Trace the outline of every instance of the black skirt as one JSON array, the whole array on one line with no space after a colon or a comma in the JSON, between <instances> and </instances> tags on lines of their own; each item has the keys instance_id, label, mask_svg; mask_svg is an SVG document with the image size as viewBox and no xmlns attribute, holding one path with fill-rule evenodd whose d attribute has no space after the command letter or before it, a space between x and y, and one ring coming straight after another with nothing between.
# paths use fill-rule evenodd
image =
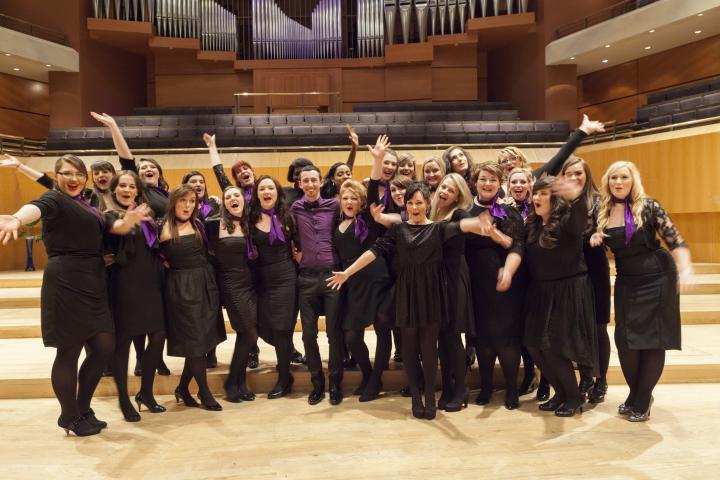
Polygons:
<instances>
[{"instance_id":1,"label":"black skirt","mask_svg":"<svg viewBox=\"0 0 720 480\"><path fill-rule=\"evenodd\" d=\"M610 319L610 304L611 300L610 271L607 255L603 247L592 248L586 242L584 245L584 256L587 266L590 279L593 287L595 302L595 316L597 324L608 324Z\"/></svg>"}]
</instances>

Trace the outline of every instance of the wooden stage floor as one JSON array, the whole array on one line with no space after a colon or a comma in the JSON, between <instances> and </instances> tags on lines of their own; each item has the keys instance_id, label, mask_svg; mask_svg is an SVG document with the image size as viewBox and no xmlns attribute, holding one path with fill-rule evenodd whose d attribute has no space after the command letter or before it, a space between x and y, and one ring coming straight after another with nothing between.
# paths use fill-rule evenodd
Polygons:
<instances>
[{"instance_id":1,"label":"wooden stage floor","mask_svg":"<svg viewBox=\"0 0 720 480\"><path fill-rule=\"evenodd\" d=\"M55 424L59 409L55 399L0 400L0 448L4 479L102 479L107 478L198 479L327 478L348 479L396 478L401 479L529 479L533 478L642 479L712 478L720 467L717 445L717 428L720 415L720 384L688 384L658 386L655 393L656 402L649 423L631 424L614 413L628 391L624 386L611 386L606 402L575 418L563 419L537 411L536 403L528 398L518 411L506 411L499 401L483 408L473 405L459 413L440 413L435 421L416 420L410 416L410 400L393 395L361 406L353 397L334 408L326 402L313 407L306 404L305 393L274 401L262 399L235 405L223 402L224 412L210 412L177 406L172 396L157 397L169 410L162 414L143 413L143 421L133 424L122 421L115 398L97 398L92 405L100 418L109 421L109 428L93 438L67 437Z\"/></svg>"}]
</instances>

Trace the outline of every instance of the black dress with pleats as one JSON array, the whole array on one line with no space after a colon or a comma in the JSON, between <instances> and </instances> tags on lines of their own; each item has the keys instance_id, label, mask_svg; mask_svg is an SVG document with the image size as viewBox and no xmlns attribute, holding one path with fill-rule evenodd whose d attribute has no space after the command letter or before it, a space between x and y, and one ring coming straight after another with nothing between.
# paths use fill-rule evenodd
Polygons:
<instances>
[{"instance_id":1,"label":"black dress with pleats","mask_svg":"<svg viewBox=\"0 0 720 480\"><path fill-rule=\"evenodd\" d=\"M475 317L472 300L470 271L466 259L466 235L456 235L443 243L443 263L447 281L448 303L448 328L450 332L459 334L464 333L475 336ZM458 222L465 218L469 218L470 214L466 211L461 209L456 209L453 213L450 220L454 222Z\"/></svg>"},{"instance_id":2,"label":"black dress with pleats","mask_svg":"<svg viewBox=\"0 0 720 480\"><path fill-rule=\"evenodd\" d=\"M170 266L167 272L164 296L167 325L167 344L168 355L189 358L204 356L214 347L226 339L225 327L222 317L218 315L219 307L219 294L214 270L207 257L206 248L201 239L193 233L159 243L161 250Z\"/></svg>"},{"instance_id":3,"label":"black dress with pleats","mask_svg":"<svg viewBox=\"0 0 720 480\"><path fill-rule=\"evenodd\" d=\"M29 204L40 208L42 223L42 239L48 255L48 261L44 271L41 292L41 328L44 345L50 347L67 347L79 345L100 332L114 333L114 326L109 306L105 267L103 259L104 237L104 226L93 213L69 196L57 190L50 190Z\"/></svg>"}]
</instances>

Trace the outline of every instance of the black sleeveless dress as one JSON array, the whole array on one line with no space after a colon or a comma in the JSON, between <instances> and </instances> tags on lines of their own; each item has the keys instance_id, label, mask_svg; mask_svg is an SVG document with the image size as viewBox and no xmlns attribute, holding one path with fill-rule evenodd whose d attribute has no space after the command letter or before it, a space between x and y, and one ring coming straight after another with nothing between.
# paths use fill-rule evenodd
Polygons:
<instances>
[{"instance_id":1,"label":"black sleeveless dress","mask_svg":"<svg viewBox=\"0 0 720 480\"><path fill-rule=\"evenodd\" d=\"M243 237L230 236L219 239L220 225L220 219L214 218L206 221L205 226L210 249L214 254L216 274L220 291L221 304L226 309L232 328L238 332L244 332L250 329L257 328L257 298L253 276L247 251L247 239Z\"/></svg>"},{"instance_id":2,"label":"black sleeveless dress","mask_svg":"<svg viewBox=\"0 0 720 480\"><path fill-rule=\"evenodd\" d=\"M158 331L165 330L164 304L162 296L165 270L159 255L157 240L152 247L148 247L145 237L140 228L136 226L128 235L109 235L109 243L114 254L114 262L109 268L110 294L113 314L118 337L127 338ZM106 218L109 227L120 218L119 212L107 212Z\"/></svg>"},{"instance_id":3,"label":"black sleeveless dress","mask_svg":"<svg viewBox=\"0 0 720 480\"><path fill-rule=\"evenodd\" d=\"M48 261L44 271L41 292L41 328L44 345L50 347L67 347L79 345L100 332L114 333L114 326L109 306L105 267L103 259L103 226L95 215L69 196L59 191L51 190L30 203L40 209L42 222L42 238L48 254Z\"/></svg>"},{"instance_id":4,"label":"black sleeveless dress","mask_svg":"<svg viewBox=\"0 0 720 480\"><path fill-rule=\"evenodd\" d=\"M224 323L219 315L219 295L213 268L207 258L205 247L201 239L193 233L160 243L160 247L170 267L167 273L164 295L167 324L167 345L168 355L180 357L197 357L204 356L214 347L226 339Z\"/></svg>"}]
</instances>

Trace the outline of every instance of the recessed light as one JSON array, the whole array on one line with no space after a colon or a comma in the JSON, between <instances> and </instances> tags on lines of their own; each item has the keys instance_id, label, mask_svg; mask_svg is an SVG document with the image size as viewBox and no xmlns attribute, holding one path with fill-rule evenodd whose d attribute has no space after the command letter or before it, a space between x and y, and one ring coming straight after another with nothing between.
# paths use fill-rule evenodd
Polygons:
<instances>
[{"instance_id":1,"label":"recessed light","mask_svg":"<svg viewBox=\"0 0 720 480\"><path fill-rule=\"evenodd\" d=\"M698 17L701 17L705 14L702 13L697 14Z\"/></svg>"},{"instance_id":2,"label":"recessed light","mask_svg":"<svg viewBox=\"0 0 720 480\"><path fill-rule=\"evenodd\" d=\"M652 47L648 45L649 46L645 46L644 49L646 50L650 50Z\"/></svg>"},{"instance_id":3,"label":"recessed light","mask_svg":"<svg viewBox=\"0 0 720 480\"><path fill-rule=\"evenodd\" d=\"M15 71L20 71L20 69L16 67L12 69Z\"/></svg>"},{"instance_id":4,"label":"recessed light","mask_svg":"<svg viewBox=\"0 0 720 480\"><path fill-rule=\"evenodd\" d=\"M574 57L570 57L570 60L575 60L576 57L572 56Z\"/></svg>"},{"instance_id":5,"label":"recessed light","mask_svg":"<svg viewBox=\"0 0 720 480\"><path fill-rule=\"evenodd\" d=\"M649 33L654 33L655 31L655 29L652 29L647 32Z\"/></svg>"},{"instance_id":6,"label":"recessed light","mask_svg":"<svg viewBox=\"0 0 720 480\"><path fill-rule=\"evenodd\" d=\"M694 34L698 34L702 33L702 30L698 30L694 31Z\"/></svg>"},{"instance_id":7,"label":"recessed light","mask_svg":"<svg viewBox=\"0 0 720 480\"><path fill-rule=\"evenodd\" d=\"M7 53L5 53L5 56L9 57L12 56L11 54Z\"/></svg>"},{"instance_id":8,"label":"recessed light","mask_svg":"<svg viewBox=\"0 0 720 480\"><path fill-rule=\"evenodd\" d=\"M45 64L46 67L52 67L52 65L50 64Z\"/></svg>"},{"instance_id":9,"label":"recessed light","mask_svg":"<svg viewBox=\"0 0 720 480\"><path fill-rule=\"evenodd\" d=\"M603 58L602 63L608 63L609 61L608 59L604 59Z\"/></svg>"},{"instance_id":10,"label":"recessed light","mask_svg":"<svg viewBox=\"0 0 720 480\"><path fill-rule=\"evenodd\" d=\"M606 44L605 47L605 48L609 48L612 46L610 44Z\"/></svg>"}]
</instances>

